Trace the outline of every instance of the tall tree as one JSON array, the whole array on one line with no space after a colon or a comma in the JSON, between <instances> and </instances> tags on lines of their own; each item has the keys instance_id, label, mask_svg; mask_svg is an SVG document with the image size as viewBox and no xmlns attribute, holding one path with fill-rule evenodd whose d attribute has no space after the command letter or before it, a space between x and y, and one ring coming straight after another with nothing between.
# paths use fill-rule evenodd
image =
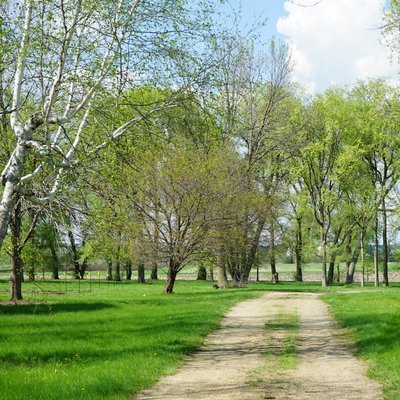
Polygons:
<instances>
[{"instance_id":1,"label":"tall tree","mask_svg":"<svg viewBox=\"0 0 400 400\"><path fill-rule=\"evenodd\" d=\"M5 54L2 48L0 65L2 118L7 115L12 133L9 158L3 164L1 179L4 188L0 205L0 246L6 235L17 193L37 203L45 204L53 200L63 187L65 175L74 167L76 160L87 161L108 143L125 134L136 124L166 106L166 102L148 107L146 112L137 112L111 129L99 131L95 141L87 140L90 123L94 121L93 110L96 103L112 91L117 95L127 88L156 79L160 85L171 83L180 87L193 87L196 83L193 77L203 79L205 68L199 57L208 47L203 45L201 52L195 42L200 42L209 31L212 2L202 2L201 7L193 8L185 1L158 0L149 2L123 0L98 2L85 0L11 1L2 2L2 12L0 27L2 43L12 42L14 51ZM5 78L14 77L9 87L5 87ZM37 183L45 180L49 183L49 187L40 187ZM169 98L168 105L175 99Z\"/></svg>"},{"instance_id":2,"label":"tall tree","mask_svg":"<svg viewBox=\"0 0 400 400\"><path fill-rule=\"evenodd\" d=\"M337 162L342 146L342 132L335 113L337 113L342 100L342 92L331 91L317 97L309 106L307 112L307 123L302 131L300 138L304 143L300 151L299 172L308 190L311 205L314 213L314 217L320 228L320 250L322 262L322 285L325 286L329 284L327 265L329 234L331 230L333 216L342 195L342 190L334 175Z\"/></svg>"},{"instance_id":3,"label":"tall tree","mask_svg":"<svg viewBox=\"0 0 400 400\"><path fill-rule=\"evenodd\" d=\"M273 41L262 52L257 53L251 40L242 38L238 35L225 35L217 43L221 59L219 74L219 90L218 105L220 118L225 140L233 140L243 155L246 166L244 182L244 190L249 192L257 190L264 194L264 206L251 208L252 202L248 202L248 208L242 210L241 222L242 236L240 242L244 244L242 251L224 252L229 255L230 269L241 284L246 283L255 259L261 236L267 222L267 216L279 183L280 171L276 166L281 159L280 149L283 141L281 128L284 117L285 101L289 95L288 84L291 72L291 62L286 48L283 44ZM224 257L222 254L219 258L222 270ZM236 254L236 259L231 258Z\"/></svg>"},{"instance_id":4,"label":"tall tree","mask_svg":"<svg viewBox=\"0 0 400 400\"><path fill-rule=\"evenodd\" d=\"M400 55L400 48L399 44L400 32L400 4L399 0L389 0L386 2L386 6L383 13L383 19L384 23L382 27L386 42L393 54L397 54L398 58Z\"/></svg>"},{"instance_id":5,"label":"tall tree","mask_svg":"<svg viewBox=\"0 0 400 400\"><path fill-rule=\"evenodd\" d=\"M398 136L399 128L398 118L399 96L399 88L388 85L384 80L378 79L360 83L352 92L352 99L354 107L353 115L356 132L355 144L361 149L363 159L369 170L369 176L375 189L376 206L374 208L376 212L375 221L378 221L378 212L382 218L382 256L383 278L385 286L389 285L388 266L387 211L389 196L399 179L400 141ZM376 222L375 232L377 236L378 231Z\"/></svg>"}]
</instances>

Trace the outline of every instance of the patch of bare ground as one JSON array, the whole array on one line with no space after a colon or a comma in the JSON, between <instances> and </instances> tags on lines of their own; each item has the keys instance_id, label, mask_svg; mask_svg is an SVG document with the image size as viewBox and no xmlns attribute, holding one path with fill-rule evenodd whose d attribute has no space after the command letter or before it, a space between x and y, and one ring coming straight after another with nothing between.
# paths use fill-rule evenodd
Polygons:
<instances>
[{"instance_id":1,"label":"patch of bare ground","mask_svg":"<svg viewBox=\"0 0 400 400\"><path fill-rule=\"evenodd\" d=\"M250 400L273 399L319 400L323 399L376 400L383 398L380 386L366 377L364 364L355 358L346 336L329 314L327 307L315 294L270 292L257 299L248 300L233 307L223 320L219 330L209 335L201 348L185 360L181 368L173 375L162 378L155 386L137 395L136 400ZM279 360L284 352L286 332L284 323L278 323L278 329L270 329L274 322L289 314L297 314L298 328L296 333L297 361L294 365L283 367Z\"/></svg>"}]
</instances>

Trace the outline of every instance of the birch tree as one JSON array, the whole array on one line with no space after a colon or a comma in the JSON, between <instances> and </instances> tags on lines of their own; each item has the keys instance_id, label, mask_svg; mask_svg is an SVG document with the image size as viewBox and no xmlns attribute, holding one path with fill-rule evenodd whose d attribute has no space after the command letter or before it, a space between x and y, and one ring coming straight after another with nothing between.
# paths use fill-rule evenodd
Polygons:
<instances>
[{"instance_id":1,"label":"birch tree","mask_svg":"<svg viewBox=\"0 0 400 400\"><path fill-rule=\"evenodd\" d=\"M77 0L32 0L10 1L3 2L0 29L2 44L7 42L6 50L12 44L12 52L1 50L0 65L0 101L3 138L6 127L11 133L9 139L10 153L4 162L1 174L3 188L0 206L0 247L4 241L17 196L38 204L49 204L63 189L65 176L72 171L77 162L85 162L112 141L124 135L140 121L173 103L173 98L146 108L144 113L138 110L136 114L107 130L98 131L94 142L86 140L88 129L94 120L93 109L97 102L111 93L120 94L126 89L150 81L163 85L169 83L182 88L195 87L194 77L205 76L197 72L204 67L194 53L189 55L188 48L200 48L193 43L203 39L210 26L207 16L212 7L207 2L195 9L188 6L188 2L163 0L143 1L113 0L103 1ZM39 184L44 180L49 183L47 188ZM189 74L182 75L183 67L189 70Z\"/></svg>"}]
</instances>

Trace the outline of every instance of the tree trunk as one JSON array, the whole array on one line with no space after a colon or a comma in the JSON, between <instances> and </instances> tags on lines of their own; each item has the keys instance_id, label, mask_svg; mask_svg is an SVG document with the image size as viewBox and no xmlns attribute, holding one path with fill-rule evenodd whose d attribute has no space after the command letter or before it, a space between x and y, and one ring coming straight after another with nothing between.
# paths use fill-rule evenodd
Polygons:
<instances>
[{"instance_id":1,"label":"tree trunk","mask_svg":"<svg viewBox=\"0 0 400 400\"><path fill-rule=\"evenodd\" d=\"M225 259L224 261L225 267L225 277L227 277L228 272L231 277L232 281L237 282L239 279L240 273L240 266L237 260L239 259L238 255L231 252L229 259ZM242 254L243 259L245 256L245 254ZM219 262L217 259L217 263Z\"/></svg>"},{"instance_id":2,"label":"tree trunk","mask_svg":"<svg viewBox=\"0 0 400 400\"><path fill-rule=\"evenodd\" d=\"M110 258L107 262L107 273L106 280L110 281L113 280L112 265L112 261Z\"/></svg>"},{"instance_id":3,"label":"tree trunk","mask_svg":"<svg viewBox=\"0 0 400 400\"><path fill-rule=\"evenodd\" d=\"M159 222L160 217L159 216L159 208L157 200L155 203L154 227L153 244L153 258L150 279L154 280L158 280L158 269L159 251L159 237L160 233Z\"/></svg>"},{"instance_id":4,"label":"tree trunk","mask_svg":"<svg viewBox=\"0 0 400 400\"><path fill-rule=\"evenodd\" d=\"M35 281L35 268L36 267L32 266L28 269L28 281L31 282Z\"/></svg>"},{"instance_id":5,"label":"tree trunk","mask_svg":"<svg viewBox=\"0 0 400 400\"><path fill-rule=\"evenodd\" d=\"M345 261L346 267L346 283L353 283L352 280L354 279L351 279L351 282L348 282L347 280L349 276L351 262L352 260L352 250L351 246L352 240L352 236L351 231L348 236L348 239L345 247L346 263Z\"/></svg>"},{"instance_id":6,"label":"tree trunk","mask_svg":"<svg viewBox=\"0 0 400 400\"><path fill-rule=\"evenodd\" d=\"M81 279L84 279L87 267L88 267L88 259L86 256L83 260L81 265L79 269L79 275Z\"/></svg>"},{"instance_id":7,"label":"tree trunk","mask_svg":"<svg viewBox=\"0 0 400 400\"><path fill-rule=\"evenodd\" d=\"M131 261L126 261L125 267L126 273L126 280L131 280L132 278L132 265Z\"/></svg>"},{"instance_id":8,"label":"tree trunk","mask_svg":"<svg viewBox=\"0 0 400 400\"><path fill-rule=\"evenodd\" d=\"M334 280L334 273L335 267L336 255L337 254L333 253L330 258L329 265L328 273L328 277L327 281L328 285L332 285Z\"/></svg>"},{"instance_id":9,"label":"tree trunk","mask_svg":"<svg viewBox=\"0 0 400 400\"><path fill-rule=\"evenodd\" d=\"M120 254L120 246L118 243L116 254L116 263L115 268L114 281L121 281L121 271Z\"/></svg>"},{"instance_id":10,"label":"tree trunk","mask_svg":"<svg viewBox=\"0 0 400 400\"><path fill-rule=\"evenodd\" d=\"M197 280L206 280L207 276L207 271L203 263L200 263L198 269Z\"/></svg>"},{"instance_id":11,"label":"tree trunk","mask_svg":"<svg viewBox=\"0 0 400 400\"><path fill-rule=\"evenodd\" d=\"M242 275L239 281L239 287L245 287L249 280L249 273L247 269L246 270Z\"/></svg>"},{"instance_id":12,"label":"tree trunk","mask_svg":"<svg viewBox=\"0 0 400 400\"><path fill-rule=\"evenodd\" d=\"M153 261L152 265L151 274L151 279L154 280L158 280L158 265L157 261Z\"/></svg>"},{"instance_id":13,"label":"tree trunk","mask_svg":"<svg viewBox=\"0 0 400 400\"><path fill-rule=\"evenodd\" d=\"M222 255L220 255L217 260L217 282L218 288L226 288L228 285L226 276L225 263Z\"/></svg>"},{"instance_id":14,"label":"tree trunk","mask_svg":"<svg viewBox=\"0 0 400 400\"><path fill-rule=\"evenodd\" d=\"M22 216L21 213L21 203L19 199L17 199L15 208L12 216L11 223L11 230L12 238L11 236L12 248L12 268L10 276L10 290L11 294L10 299L12 301L18 301L23 299L22 294L22 264L20 243L21 239Z\"/></svg>"},{"instance_id":15,"label":"tree trunk","mask_svg":"<svg viewBox=\"0 0 400 400\"><path fill-rule=\"evenodd\" d=\"M164 291L165 294L169 294L173 293L173 290L176 278L180 265L171 260L170 263L169 267L165 284Z\"/></svg>"},{"instance_id":16,"label":"tree trunk","mask_svg":"<svg viewBox=\"0 0 400 400\"><path fill-rule=\"evenodd\" d=\"M73 233L71 229L68 230L68 235L70 242L72 255L72 259L74 268L74 278L76 279L80 279L80 270L79 259L76 246L75 239Z\"/></svg>"},{"instance_id":17,"label":"tree trunk","mask_svg":"<svg viewBox=\"0 0 400 400\"><path fill-rule=\"evenodd\" d=\"M120 265L120 261L118 258L115 265L115 271L113 279L115 281L121 281Z\"/></svg>"},{"instance_id":18,"label":"tree trunk","mask_svg":"<svg viewBox=\"0 0 400 400\"><path fill-rule=\"evenodd\" d=\"M303 245L302 236L302 220L299 216L297 219L296 217L297 223L296 241L295 248L295 249L296 271L295 280L301 282L303 281L302 272L302 249Z\"/></svg>"},{"instance_id":19,"label":"tree trunk","mask_svg":"<svg viewBox=\"0 0 400 400\"><path fill-rule=\"evenodd\" d=\"M16 199L17 187L21 173L22 166L25 158L26 152L24 146L20 143L23 138L20 138L14 152L10 157L8 171L1 177L4 187L2 197L0 203L0 250L8 231L9 224L11 220L14 207L16 203Z\"/></svg>"},{"instance_id":20,"label":"tree trunk","mask_svg":"<svg viewBox=\"0 0 400 400\"><path fill-rule=\"evenodd\" d=\"M326 244L324 226L323 222L320 228L320 241L321 249L322 255L321 253L322 259L322 277L321 275L322 286L327 286L327 261Z\"/></svg>"},{"instance_id":21,"label":"tree trunk","mask_svg":"<svg viewBox=\"0 0 400 400\"><path fill-rule=\"evenodd\" d=\"M387 220L386 203L384 197L382 200L382 256L382 262L383 278L384 284L385 286L389 286L388 270L388 252L387 229Z\"/></svg>"},{"instance_id":22,"label":"tree trunk","mask_svg":"<svg viewBox=\"0 0 400 400\"><path fill-rule=\"evenodd\" d=\"M145 283L145 268L143 263L140 263L138 267L138 283L143 284Z\"/></svg>"},{"instance_id":23,"label":"tree trunk","mask_svg":"<svg viewBox=\"0 0 400 400\"><path fill-rule=\"evenodd\" d=\"M58 280L59 278L59 261L55 248L52 243L52 245L50 245L50 249L52 256L52 279L54 279Z\"/></svg>"},{"instance_id":24,"label":"tree trunk","mask_svg":"<svg viewBox=\"0 0 400 400\"><path fill-rule=\"evenodd\" d=\"M261 234L264 228L265 224L265 218L259 220L256 231L251 241L251 245L248 254L246 254L245 261L243 268L241 276L241 284L244 285L248 282L248 279L255 260L259 244Z\"/></svg>"},{"instance_id":25,"label":"tree trunk","mask_svg":"<svg viewBox=\"0 0 400 400\"><path fill-rule=\"evenodd\" d=\"M214 282L214 269L212 264L209 269L209 271L210 281Z\"/></svg>"},{"instance_id":26,"label":"tree trunk","mask_svg":"<svg viewBox=\"0 0 400 400\"><path fill-rule=\"evenodd\" d=\"M361 231L360 235L361 239L360 248L360 254L362 271L361 278L361 287L364 287L365 285L365 273L364 254L364 228L362 228Z\"/></svg>"},{"instance_id":27,"label":"tree trunk","mask_svg":"<svg viewBox=\"0 0 400 400\"><path fill-rule=\"evenodd\" d=\"M340 284L341 280L340 277L340 262L338 262L337 267L337 272L336 283Z\"/></svg>"},{"instance_id":28,"label":"tree trunk","mask_svg":"<svg viewBox=\"0 0 400 400\"><path fill-rule=\"evenodd\" d=\"M379 229L379 224L378 211L376 211L374 226L373 228L374 232L374 279L375 287L379 287L379 241L378 237Z\"/></svg>"},{"instance_id":29,"label":"tree trunk","mask_svg":"<svg viewBox=\"0 0 400 400\"><path fill-rule=\"evenodd\" d=\"M346 279L345 284L350 284L354 283L354 277L356 265L358 260L360 244L360 238L359 236L357 244L354 250L351 258L348 263L348 265L346 271Z\"/></svg>"},{"instance_id":30,"label":"tree trunk","mask_svg":"<svg viewBox=\"0 0 400 400\"><path fill-rule=\"evenodd\" d=\"M269 258L270 260L271 274L273 278L276 274L276 263L275 244L275 229L273 221L270 225L270 253Z\"/></svg>"}]
</instances>

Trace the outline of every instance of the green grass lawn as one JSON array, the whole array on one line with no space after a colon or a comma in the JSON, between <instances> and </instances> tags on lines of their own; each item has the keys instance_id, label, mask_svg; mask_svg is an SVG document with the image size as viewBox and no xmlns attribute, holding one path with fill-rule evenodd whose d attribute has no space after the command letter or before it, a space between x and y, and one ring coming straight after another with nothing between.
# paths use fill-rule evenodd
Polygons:
<instances>
[{"instance_id":1,"label":"green grass lawn","mask_svg":"<svg viewBox=\"0 0 400 400\"><path fill-rule=\"evenodd\" d=\"M80 292L72 291L74 285L78 291L78 282L73 283L66 294L48 294L40 290L61 288L60 284L41 282L39 291L36 284L24 284L26 299L46 303L14 306L0 306L0 399L125 399L132 398L132 394L154 382L160 375L172 372L184 355L191 352L200 345L205 334L218 326L221 316L236 302L262 293L254 285L245 290L214 290L209 282L176 282L176 295L162 295L163 282L155 282L144 285L133 283L122 285L104 284L93 287L89 293L89 283L81 283ZM5 291L7 285L4 281L0 286L2 301L9 296Z\"/></svg>"},{"instance_id":2,"label":"green grass lawn","mask_svg":"<svg viewBox=\"0 0 400 400\"><path fill-rule=\"evenodd\" d=\"M399 367L400 353L400 293L399 286L370 293L372 285L362 289L355 286L321 288L319 283L302 283L290 282L276 285L266 282L253 282L244 289L214 290L209 282L177 281L174 295L162 295L163 282L152 282L142 285L136 283L74 282L53 282L24 283L25 300L38 303L15 306L0 305L0 399L128 399L139 390L152 384L163 374L171 373L183 357L201 344L205 334L217 327L221 317L234 303L260 294L265 290L300 291L322 291L326 293L325 299L340 322L351 328L360 356L370 361L371 375L385 384L387 399L400 399L396 390L400 385ZM8 284L4 281L0 283L0 300L6 300ZM67 287L67 292L61 293Z\"/></svg>"},{"instance_id":3,"label":"green grass lawn","mask_svg":"<svg viewBox=\"0 0 400 400\"><path fill-rule=\"evenodd\" d=\"M330 310L341 324L349 328L357 349L357 355L368 361L369 376L379 381L383 384L386 400L400 400L400 289L397 285L397 288L387 289L369 293L343 293L331 294L324 296L324 300L330 305Z\"/></svg>"}]
</instances>

